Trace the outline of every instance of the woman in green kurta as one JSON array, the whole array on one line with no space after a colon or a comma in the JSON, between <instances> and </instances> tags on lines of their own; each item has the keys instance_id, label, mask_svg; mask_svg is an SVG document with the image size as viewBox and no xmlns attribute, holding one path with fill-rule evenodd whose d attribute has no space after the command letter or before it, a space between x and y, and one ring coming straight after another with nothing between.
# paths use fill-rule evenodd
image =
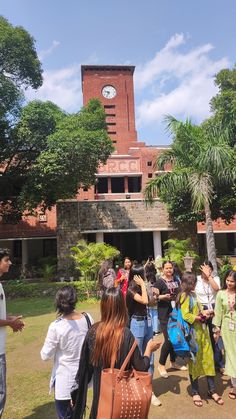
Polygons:
<instances>
[{"instance_id":1,"label":"woman in green kurta","mask_svg":"<svg viewBox=\"0 0 236 419\"><path fill-rule=\"evenodd\" d=\"M200 408L202 405L202 401L199 394L198 381L198 377L203 376L207 376L208 390L208 394L217 404L222 405L223 401L220 396L216 393L214 379L215 374L214 357L208 328L204 320L210 317L208 310L203 310L201 305L197 301L196 295L194 291L196 284L196 278L194 274L190 273L185 273L182 278L182 290L178 299L181 309L183 319L189 323L194 328L196 339L198 346L198 351L194 361L190 359L189 370L192 393L194 404Z\"/></svg>"},{"instance_id":2,"label":"woman in green kurta","mask_svg":"<svg viewBox=\"0 0 236 419\"><path fill-rule=\"evenodd\" d=\"M232 271L229 275L226 280L226 289L218 292L216 300L215 311L215 316L213 319L213 323L216 327L216 332L221 333L225 349L226 364L225 367L225 373L231 377L232 389L229 394L230 399L236 399L236 271Z\"/></svg>"}]
</instances>

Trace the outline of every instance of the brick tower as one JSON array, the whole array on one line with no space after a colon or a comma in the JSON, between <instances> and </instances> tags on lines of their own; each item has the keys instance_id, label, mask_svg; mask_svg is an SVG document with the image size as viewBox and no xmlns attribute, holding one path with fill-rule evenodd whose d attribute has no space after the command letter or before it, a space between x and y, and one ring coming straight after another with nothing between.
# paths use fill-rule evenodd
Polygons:
<instances>
[{"instance_id":1,"label":"brick tower","mask_svg":"<svg viewBox=\"0 0 236 419\"><path fill-rule=\"evenodd\" d=\"M86 65L82 65L81 69L82 73L83 104L86 105L90 98L98 98L104 106L106 117L108 132L109 135L112 140L118 154L127 154L130 147L135 146L137 139L137 135L135 127L134 96L133 77L135 66Z\"/></svg>"}]
</instances>

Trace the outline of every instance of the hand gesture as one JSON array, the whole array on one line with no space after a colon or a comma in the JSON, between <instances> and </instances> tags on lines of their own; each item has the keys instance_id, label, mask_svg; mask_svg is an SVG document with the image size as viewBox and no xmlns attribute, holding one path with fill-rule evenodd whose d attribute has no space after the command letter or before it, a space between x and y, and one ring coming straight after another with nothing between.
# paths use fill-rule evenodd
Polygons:
<instances>
[{"instance_id":1,"label":"hand gesture","mask_svg":"<svg viewBox=\"0 0 236 419\"><path fill-rule=\"evenodd\" d=\"M169 294L163 294L161 297L162 300L169 301L172 299L172 295L168 293ZM160 297L159 298L160 300Z\"/></svg>"},{"instance_id":2,"label":"hand gesture","mask_svg":"<svg viewBox=\"0 0 236 419\"><path fill-rule=\"evenodd\" d=\"M211 276L211 268L207 265L205 264L200 266L200 270L203 274L205 279L207 279L208 281L210 274Z\"/></svg>"},{"instance_id":3,"label":"hand gesture","mask_svg":"<svg viewBox=\"0 0 236 419\"><path fill-rule=\"evenodd\" d=\"M212 311L208 310L203 310L202 312L203 316L204 316L208 319L211 317L212 313Z\"/></svg>"},{"instance_id":4,"label":"hand gesture","mask_svg":"<svg viewBox=\"0 0 236 419\"><path fill-rule=\"evenodd\" d=\"M160 294L160 292L158 288L152 287L151 286L151 290L154 296L158 297Z\"/></svg>"},{"instance_id":5,"label":"hand gesture","mask_svg":"<svg viewBox=\"0 0 236 419\"><path fill-rule=\"evenodd\" d=\"M144 282L141 276L137 275L134 275L134 282L138 285L140 286L144 285Z\"/></svg>"},{"instance_id":6,"label":"hand gesture","mask_svg":"<svg viewBox=\"0 0 236 419\"><path fill-rule=\"evenodd\" d=\"M23 321L22 320L22 316L12 316L8 317L9 322L9 326L12 328L13 332L15 332L22 331L25 325Z\"/></svg>"}]
</instances>

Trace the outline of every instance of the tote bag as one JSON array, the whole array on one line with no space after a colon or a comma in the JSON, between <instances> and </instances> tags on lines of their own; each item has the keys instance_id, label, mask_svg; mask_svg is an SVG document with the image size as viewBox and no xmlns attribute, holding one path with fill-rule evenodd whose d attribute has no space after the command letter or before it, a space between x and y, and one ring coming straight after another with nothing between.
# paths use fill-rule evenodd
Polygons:
<instances>
[{"instance_id":1,"label":"tote bag","mask_svg":"<svg viewBox=\"0 0 236 419\"><path fill-rule=\"evenodd\" d=\"M120 369L114 369L115 362L113 359L111 367L103 370L102 369L101 375L100 394L98 408L97 419L117 419L134 418L147 419L151 401L152 391L152 377L150 373L137 371L133 368L129 370L125 370L137 345L136 340L132 346Z\"/></svg>"}]
</instances>

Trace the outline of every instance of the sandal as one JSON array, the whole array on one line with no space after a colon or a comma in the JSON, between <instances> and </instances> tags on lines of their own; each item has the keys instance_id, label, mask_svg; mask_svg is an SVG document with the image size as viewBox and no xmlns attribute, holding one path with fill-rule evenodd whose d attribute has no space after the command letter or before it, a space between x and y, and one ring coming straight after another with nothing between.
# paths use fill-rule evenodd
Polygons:
<instances>
[{"instance_id":1,"label":"sandal","mask_svg":"<svg viewBox=\"0 0 236 419\"><path fill-rule=\"evenodd\" d=\"M200 395L196 394L195 394L191 397L193 397L193 402L196 407L202 407L203 405L202 399L201 399ZM196 397L196 396L199 398L194 400L194 397Z\"/></svg>"},{"instance_id":2,"label":"sandal","mask_svg":"<svg viewBox=\"0 0 236 419\"><path fill-rule=\"evenodd\" d=\"M234 391L230 391L228 395L231 400L235 400L236 398L236 393Z\"/></svg>"},{"instance_id":3,"label":"sandal","mask_svg":"<svg viewBox=\"0 0 236 419\"><path fill-rule=\"evenodd\" d=\"M215 403L219 405L223 405L224 403L223 399L215 392L213 393L209 391L208 392L209 399L210 397ZM216 395L216 397L212 397L215 395ZM236 395L235 396L236 398Z\"/></svg>"}]
</instances>

